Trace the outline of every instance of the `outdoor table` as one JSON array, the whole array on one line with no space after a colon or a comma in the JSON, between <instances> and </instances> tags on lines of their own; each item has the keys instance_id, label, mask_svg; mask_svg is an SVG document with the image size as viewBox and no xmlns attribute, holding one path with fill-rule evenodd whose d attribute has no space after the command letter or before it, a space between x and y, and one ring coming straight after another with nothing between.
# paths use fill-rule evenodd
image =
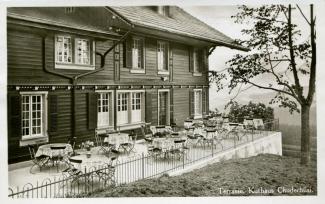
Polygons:
<instances>
[{"instance_id":1,"label":"outdoor table","mask_svg":"<svg viewBox=\"0 0 325 204\"><path fill-rule=\"evenodd\" d=\"M127 143L131 142L129 136L129 134L125 133L114 133L112 134L108 134L108 137L105 137L104 142L104 143L108 143L110 145L114 145L116 150L118 150L121 144Z\"/></svg>"},{"instance_id":2,"label":"outdoor table","mask_svg":"<svg viewBox=\"0 0 325 204\"><path fill-rule=\"evenodd\" d=\"M92 153L90 157L88 158L86 154L87 153L81 153L80 155L71 157L71 158L79 160L83 161L82 162L78 168L82 171L84 172L87 171L87 172L92 170L94 168L98 169L99 168L103 168L103 166L110 163L110 158L109 158L104 155L100 154L96 154Z\"/></svg>"},{"instance_id":3,"label":"outdoor table","mask_svg":"<svg viewBox=\"0 0 325 204\"><path fill-rule=\"evenodd\" d=\"M73 152L72 146L70 144L62 143L53 143L51 144L47 144L39 146L39 147L35 155L35 157L37 157L41 155L45 155L50 157L51 158L57 156L63 156L68 155L68 154ZM63 147L61 146L65 146L65 149L61 150L54 150L50 148L52 147Z\"/></svg>"},{"instance_id":4,"label":"outdoor table","mask_svg":"<svg viewBox=\"0 0 325 204\"><path fill-rule=\"evenodd\" d=\"M185 120L184 123L184 127L185 129L189 129L193 124L193 121L191 120Z\"/></svg>"},{"instance_id":5,"label":"outdoor table","mask_svg":"<svg viewBox=\"0 0 325 204\"><path fill-rule=\"evenodd\" d=\"M176 137L160 138L154 138L152 144L155 148L163 149L161 150L163 151L167 151L173 149L175 144L174 142L177 141L184 140L185 142L186 138L187 137L182 137L178 136Z\"/></svg>"}]
</instances>

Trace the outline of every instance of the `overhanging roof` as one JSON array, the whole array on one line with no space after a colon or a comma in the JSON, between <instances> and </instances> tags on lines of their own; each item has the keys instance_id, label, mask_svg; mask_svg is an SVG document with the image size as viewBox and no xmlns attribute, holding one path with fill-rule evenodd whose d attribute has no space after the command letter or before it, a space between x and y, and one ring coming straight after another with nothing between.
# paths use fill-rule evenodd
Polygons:
<instances>
[{"instance_id":1,"label":"overhanging roof","mask_svg":"<svg viewBox=\"0 0 325 204\"><path fill-rule=\"evenodd\" d=\"M111 11L122 17L124 19L128 21L133 25L157 30L172 33L205 41L218 45L240 50L248 51L249 49L238 44L231 38L222 33L203 22L186 12L182 9L176 6L170 6L170 17L165 16L158 13L153 9L149 6L122 6L120 7L108 7Z\"/></svg>"}]
</instances>

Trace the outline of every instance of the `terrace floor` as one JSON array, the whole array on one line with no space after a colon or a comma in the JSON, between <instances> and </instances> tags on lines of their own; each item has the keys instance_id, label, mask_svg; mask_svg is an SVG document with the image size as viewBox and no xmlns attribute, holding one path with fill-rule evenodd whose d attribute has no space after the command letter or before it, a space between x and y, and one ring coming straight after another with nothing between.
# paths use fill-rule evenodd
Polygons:
<instances>
[{"instance_id":1,"label":"terrace floor","mask_svg":"<svg viewBox=\"0 0 325 204\"><path fill-rule=\"evenodd\" d=\"M219 144L213 146L209 145L210 146L201 145L191 146L183 158L169 157L166 158L162 157L156 158L147 156L147 145L142 141L137 142L135 146L134 152L129 154L123 153L119 156L119 162L116 166L115 175L116 183L120 184L133 182L142 179L155 177L165 173L179 170L184 168L185 164L187 166L194 164L203 159L212 157L231 149L235 149L238 147L249 144L259 139L275 133L270 131L262 131L242 137L240 141L231 138L222 140L221 145ZM60 166L58 172L56 167L48 168L33 174L30 173L30 166L25 167L14 169L9 171L9 187L15 192L30 188L52 183L58 181L63 178L62 170L66 168L65 166ZM89 162L94 162L94 166L97 160L108 160L108 158L100 154L94 154L89 158ZM95 147L92 151L96 152L98 147ZM79 184L78 186L78 193L79 191Z\"/></svg>"}]
</instances>

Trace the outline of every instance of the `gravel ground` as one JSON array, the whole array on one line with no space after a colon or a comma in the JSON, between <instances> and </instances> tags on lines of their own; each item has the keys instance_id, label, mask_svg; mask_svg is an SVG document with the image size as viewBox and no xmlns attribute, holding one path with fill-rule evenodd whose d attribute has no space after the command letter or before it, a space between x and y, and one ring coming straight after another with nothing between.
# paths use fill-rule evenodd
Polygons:
<instances>
[{"instance_id":1,"label":"gravel ground","mask_svg":"<svg viewBox=\"0 0 325 204\"><path fill-rule=\"evenodd\" d=\"M310 166L300 166L298 158L287 157L268 154L262 154L257 156L243 159L234 159L213 164L179 176L172 177L164 175L156 179L143 180L103 191L94 193L85 197L179 197L184 197L189 196L193 197L202 196L255 196L278 195L317 195L317 176L316 163L314 160Z\"/></svg>"}]
</instances>

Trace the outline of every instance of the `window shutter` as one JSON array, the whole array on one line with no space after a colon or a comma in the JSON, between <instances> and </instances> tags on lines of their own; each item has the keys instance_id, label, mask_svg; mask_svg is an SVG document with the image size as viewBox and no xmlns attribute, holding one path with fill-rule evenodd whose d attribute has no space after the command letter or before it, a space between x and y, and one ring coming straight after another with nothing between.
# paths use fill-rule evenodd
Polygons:
<instances>
[{"instance_id":1,"label":"window shutter","mask_svg":"<svg viewBox=\"0 0 325 204\"><path fill-rule=\"evenodd\" d=\"M202 55L203 63L203 68L202 72L204 73L208 72L208 60L207 49L203 49Z\"/></svg>"},{"instance_id":2,"label":"window shutter","mask_svg":"<svg viewBox=\"0 0 325 204\"><path fill-rule=\"evenodd\" d=\"M124 56L124 67L131 68L132 68L132 38L130 37L126 39L123 44Z\"/></svg>"},{"instance_id":3,"label":"window shutter","mask_svg":"<svg viewBox=\"0 0 325 204\"><path fill-rule=\"evenodd\" d=\"M113 100L113 94L111 93L108 94L109 98L109 102L108 100L109 106L108 105L109 109L109 125L112 126L114 125L114 110L113 105L114 107ZM97 111L96 117L98 120L97 116L98 112L98 104L97 102L96 109L96 113ZM99 97L98 94L97 95L96 93L97 97ZM97 119L96 122L97 124Z\"/></svg>"},{"instance_id":4,"label":"window shutter","mask_svg":"<svg viewBox=\"0 0 325 204\"><path fill-rule=\"evenodd\" d=\"M165 50L164 48L165 52L164 61L164 68L165 66L166 70L169 70L169 45L166 41L165 46Z\"/></svg>"},{"instance_id":5,"label":"window shutter","mask_svg":"<svg viewBox=\"0 0 325 204\"><path fill-rule=\"evenodd\" d=\"M173 81L173 52L172 45L169 45L168 55L169 57L169 81Z\"/></svg>"},{"instance_id":6,"label":"window shutter","mask_svg":"<svg viewBox=\"0 0 325 204\"><path fill-rule=\"evenodd\" d=\"M145 92L145 121L148 122L152 122L152 94L148 92Z\"/></svg>"},{"instance_id":7,"label":"window shutter","mask_svg":"<svg viewBox=\"0 0 325 204\"><path fill-rule=\"evenodd\" d=\"M207 114L206 111L207 113L206 108L206 99L207 101L206 96L206 90L204 87L202 90L202 114L205 115Z\"/></svg>"},{"instance_id":8,"label":"window shutter","mask_svg":"<svg viewBox=\"0 0 325 204\"><path fill-rule=\"evenodd\" d=\"M193 116L194 116L194 91L192 90L191 89L189 94L190 98L189 102L190 100L190 115Z\"/></svg>"},{"instance_id":9,"label":"window shutter","mask_svg":"<svg viewBox=\"0 0 325 204\"><path fill-rule=\"evenodd\" d=\"M193 48L190 48L189 51L189 72L193 73L194 71L194 63L193 52L194 52Z\"/></svg>"},{"instance_id":10,"label":"window shutter","mask_svg":"<svg viewBox=\"0 0 325 204\"><path fill-rule=\"evenodd\" d=\"M201 73L203 72L204 68L204 63L205 65L203 54L204 54L203 50L199 50L198 53L198 62L199 60L198 68L198 72Z\"/></svg>"},{"instance_id":11,"label":"window shutter","mask_svg":"<svg viewBox=\"0 0 325 204\"><path fill-rule=\"evenodd\" d=\"M173 94L173 90L171 87L170 92L170 124L174 123L175 122L174 119L174 99Z\"/></svg>"},{"instance_id":12,"label":"window shutter","mask_svg":"<svg viewBox=\"0 0 325 204\"><path fill-rule=\"evenodd\" d=\"M145 49L144 51L145 47L145 43L144 39L140 39L139 46L139 50L141 57L141 68L145 68Z\"/></svg>"},{"instance_id":13,"label":"window shutter","mask_svg":"<svg viewBox=\"0 0 325 204\"><path fill-rule=\"evenodd\" d=\"M21 136L21 96L19 95L10 95L12 94L8 95L8 138L20 138Z\"/></svg>"},{"instance_id":14,"label":"window shutter","mask_svg":"<svg viewBox=\"0 0 325 204\"><path fill-rule=\"evenodd\" d=\"M95 129L97 126L97 115L98 109L97 111L98 99L98 94L94 92L90 92L89 94L88 92L88 129Z\"/></svg>"},{"instance_id":15,"label":"window shutter","mask_svg":"<svg viewBox=\"0 0 325 204\"><path fill-rule=\"evenodd\" d=\"M48 104L49 108L48 119L49 133L52 133L57 132L58 127L58 96L53 94L49 94L48 99Z\"/></svg>"}]
</instances>

